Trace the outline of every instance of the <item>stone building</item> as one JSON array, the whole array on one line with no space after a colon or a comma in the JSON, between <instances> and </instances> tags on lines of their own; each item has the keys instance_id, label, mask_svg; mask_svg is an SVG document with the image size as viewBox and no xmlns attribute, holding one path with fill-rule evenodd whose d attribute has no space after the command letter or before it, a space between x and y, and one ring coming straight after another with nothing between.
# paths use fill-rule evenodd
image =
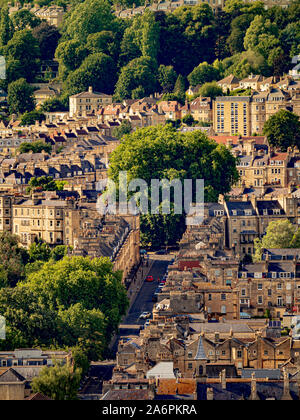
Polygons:
<instances>
[{"instance_id":1,"label":"stone building","mask_svg":"<svg viewBox=\"0 0 300 420\"><path fill-rule=\"evenodd\" d=\"M241 310L256 316L262 316L267 310L273 318L281 318L283 314L287 311L291 312L296 309L299 301L300 279L299 249L292 249L272 250L262 250L262 262L244 265L239 273L238 288L240 292L240 300Z\"/></svg>"},{"instance_id":2,"label":"stone building","mask_svg":"<svg viewBox=\"0 0 300 420\"><path fill-rule=\"evenodd\" d=\"M66 245L72 247L75 255L79 255L95 257L109 257L114 264L114 270L122 270L124 282L129 281L132 270L136 269L140 261L139 245L140 241L140 229L138 216L125 215L121 216L113 215L101 215L98 211L96 201L88 202L76 200L76 193L71 191L69 196L66 191L66 199L59 198L54 191L49 197L42 193L33 193L31 198L11 195L0 195L0 231L8 231L18 236L22 245L27 248L33 243L40 240L46 242L51 246L60 245Z\"/></svg>"},{"instance_id":3,"label":"stone building","mask_svg":"<svg viewBox=\"0 0 300 420\"><path fill-rule=\"evenodd\" d=\"M102 93L94 92L92 87L89 87L88 92L82 92L78 94L69 97L69 113L71 118L76 115L83 116L90 114L95 113L103 106L108 105L112 103L112 96Z\"/></svg>"},{"instance_id":4,"label":"stone building","mask_svg":"<svg viewBox=\"0 0 300 420\"><path fill-rule=\"evenodd\" d=\"M213 104L213 128L216 133L234 135L239 134L245 136L251 136L251 96L224 96L222 97L217 97Z\"/></svg>"}]
</instances>

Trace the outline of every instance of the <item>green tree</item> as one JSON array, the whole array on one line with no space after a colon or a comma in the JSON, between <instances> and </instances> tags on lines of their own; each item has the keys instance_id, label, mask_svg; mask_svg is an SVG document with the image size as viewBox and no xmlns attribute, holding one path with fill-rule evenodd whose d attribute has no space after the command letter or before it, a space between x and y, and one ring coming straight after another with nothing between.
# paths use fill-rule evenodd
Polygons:
<instances>
[{"instance_id":1,"label":"green tree","mask_svg":"<svg viewBox=\"0 0 300 420\"><path fill-rule=\"evenodd\" d=\"M295 233L290 244L290 247L293 248L300 248L300 228L298 228Z\"/></svg>"},{"instance_id":2,"label":"green tree","mask_svg":"<svg viewBox=\"0 0 300 420\"><path fill-rule=\"evenodd\" d=\"M255 261L260 261L262 252L263 249L282 248L290 248L293 239L295 234L295 226L286 219L284 220L274 221L270 222L266 230L266 233L261 240L256 238L255 243Z\"/></svg>"},{"instance_id":3,"label":"green tree","mask_svg":"<svg viewBox=\"0 0 300 420\"><path fill-rule=\"evenodd\" d=\"M66 256L58 261L53 258L54 254L52 252L48 262L38 260L26 266L27 277L18 283L13 289L5 288L0 291L0 312L6 319L8 336L4 343L0 342L0 349L8 349L17 346L29 347L33 346L78 347L83 348L89 360L98 360L102 357L113 334L117 331L121 318L125 314L128 304L126 290L121 281L121 273L113 271L113 263L107 258L94 259L79 257L70 257ZM49 258L49 252L44 253L36 249L32 258ZM61 258L61 251L54 255ZM7 254L13 252L8 249Z\"/></svg>"},{"instance_id":4,"label":"green tree","mask_svg":"<svg viewBox=\"0 0 300 420\"><path fill-rule=\"evenodd\" d=\"M238 16L232 20L231 25L231 29L229 37L227 39L227 43L230 50L231 54L241 53L244 49L244 38L251 22L252 18L251 16L246 14L241 14L243 15Z\"/></svg>"},{"instance_id":5,"label":"green tree","mask_svg":"<svg viewBox=\"0 0 300 420\"><path fill-rule=\"evenodd\" d=\"M24 142L19 146L18 151L20 153L27 153L31 151L34 153L39 153L43 151L44 151L47 153L51 153L52 146L40 140L35 141L30 143L28 142Z\"/></svg>"},{"instance_id":6,"label":"green tree","mask_svg":"<svg viewBox=\"0 0 300 420\"><path fill-rule=\"evenodd\" d=\"M49 176L42 176L40 177L33 177L29 180L27 189L28 191L29 192L35 189L46 191L62 191L67 182L66 181L58 180L54 180L53 177Z\"/></svg>"},{"instance_id":7,"label":"green tree","mask_svg":"<svg viewBox=\"0 0 300 420\"><path fill-rule=\"evenodd\" d=\"M202 85L199 91L199 94L204 97L209 97L213 99L214 99L218 96L223 96L223 92L221 87L215 82L209 82Z\"/></svg>"},{"instance_id":8,"label":"green tree","mask_svg":"<svg viewBox=\"0 0 300 420\"><path fill-rule=\"evenodd\" d=\"M156 79L157 69L157 65L155 61L149 57L141 57L135 59L131 61L125 66L121 70L119 78L117 82L114 96L117 100L121 100L127 98L135 97L133 94L136 89L140 89L139 90L141 96L148 95L152 93L156 90L157 84Z\"/></svg>"},{"instance_id":9,"label":"green tree","mask_svg":"<svg viewBox=\"0 0 300 420\"><path fill-rule=\"evenodd\" d=\"M7 63L7 72L8 82L16 80L20 78L25 78L29 82L34 81L35 76L39 69L40 48L37 40L33 36L31 30L25 29L14 33L13 37L9 40L6 46L2 48L2 52L6 59Z\"/></svg>"},{"instance_id":10,"label":"green tree","mask_svg":"<svg viewBox=\"0 0 300 420\"><path fill-rule=\"evenodd\" d=\"M180 74L179 74L176 80L174 87L173 93L177 94L178 95L185 95L186 86L184 77Z\"/></svg>"},{"instance_id":11,"label":"green tree","mask_svg":"<svg viewBox=\"0 0 300 420\"><path fill-rule=\"evenodd\" d=\"M163 93L168 93L172 92L178 76L173 67L174 66L170 66L160 65L158 69L158 80L162 89Z\"/></svg>"},{"instance_id":12,"label":"green tree","mask_svg":"<svg viewBox=\"0 0 300 420\"><path fill-rule=\"evenodd\" d=\"M109 171L109 177L118 185L120 171L127 171L128 181L139 178L145 180L150 187L152 179L166 180L179 179L205 179L205 196L206 200L216 201L220 193L229 191L232 185L238 178L235 159L226 147L218 145L213 141L209 140L203 132L181 133L169 125L165 126L151 127L137 130L125 137L123 141L112 154ZM166 218L164 225L167 229L164 235L170 243L174 238L174 225L177 227L177 233L182 227L182 218L175 214L180 224L172 223ZM161 232L161 225L157 222L161 218L149 214L144 216L144 223L148 231L155 229ZM145 231L141 225L143 235ZM162 234L158 233L156 239Z\"/></svg>"},{"instance_id":13,"label":"green tree","mask_svg":"<svg viewBox=\"0 0 300 420\"><path fill-rule=\"evenodd\" d=\"M270 70L263 56L257 51L248 50L240 54L236 54L223 60L222 64L224 67L226 76L232 74L239 78L247 77L250 73L256 74L260 74L269 75Z\"/></svg>"},{"instance_id":14,"label":"green tree","mask_svg":"<svg viewBox=\"0 0 300 420\"><path fill-rule=\"evenodd\" d=\"M32 33L33 37L37 40L40 48L41 59L46 60L52 60L53 58L61 35L56 27L52 25L50 25L46 22L42 22L33 29Z\"/></svg>"},{"instance_id":15,"label":"green tree","mask_svg":"<svg viewBox=\"0 0 300 420\"><path fill-rule=\"evenodd\" d=\"M51 253L51 257L54 261L58 261L62 259L66 256L68 255L68 246L64 245L59 245L52 249ZM71 247L70 248L71 250Z\"/></svg>"},{"instance_id":16,"label":"green tree","mask_svg":"<svg viewBox=\"0 0 300 420\"><path fill-rule=\"evenodd\" d=\"M110 56L110 57L115 58L117 45L116 44L115 34L111 31L109 31L105 30L100 32L94 33L89 35L87 39L87 43L86 45L91 54L95 54L100 52Z\"/></svg>"},{"instance_id":17,"label":"green tree","mask_svg":"<svg viewBox=\"0 0 300 420\"><path fill-rule=\"evenodd\" d=\"M30 262L41 261L45 261L43 262L49 261L51 253L51 250L48 244L40 241L39 242L31 244L28 251Z\"/></svg>"},{"instance_id":18,"label":"green tree","mask_svg":"<svg viewBox=\"0 0 300 420\"><path fill-rule=\"evenodd\" d=\"M106 30L111 30L112 27L116 19L113 14L109 2L105 0L86 0L86 1L77 5L67 18L64 25L65 33L69 38L74 40L78 39L82 42L86 42L88 35Z\"/></svg>"},{"instance_id":19,"label":"green tree","mask_svg":"<svg viewBox=\"0 0 300 420\"><path fill-rule=\"evenodd\" d=\"M120 126L116 127L112 130L112 135L120 140L122 139L124 135L128 134L132 131L132 127L131 123L127 120L123 120Z\"/></svg>"},{"instance_id":20,"label":"green tree","mask_svg":"<svg viewBox=\"0 0 300 420\"><path fill-rule=\"evenodd\" d=\"M199 84L205 84L203 83L219 80L220 76L219 72L218 71L214 66L207 63L208 62L203 62L198 65L188 76L188 80L191 86L195 86Z\"/></svg>"},{"instance_id":21,"label":"green tree","mask_svg":"<svg viewBox=\"0 0 300 420\"><path fill-rule=\"evenodd\" d=\"M24 278L25 272L25 265L28 260L28 255L27 251L23 248L19 246L19 241L17 236L5 231L0 233L0 261L1 259L0 268L0 283L2 287L14 287L20 280Z\"/></svg>"},{"instance_id":22,"label":"green tree","mask_svg":"<svg viewBox=\"0 0 300 420\"><path fill-rule=\"evenodd\" d=\"M113 92L116 79L115 77L116 71L115 65L112 58L102 53L96 53L88 56L82 63L78 69L70 73L65 82L65 88L69 95L78 93L87 90L89 86L93 86L96 91L110 94Z\"/></svg>"},{"instance_id":23,"label":"green tree","mask_svg":"<svg viewBox=\"0 0 300 420\"><path fill-rule=\"evenodd\" d=\"M246 50L249 49L254 50L261 40L261 36L266 35L272 35L278 39L278 30L277 25L273 24L270 20L266 19L262 16L255 16L248 29L245 36L244 41L244 46Z\"/></svg>"},{"instance_id":24,"label":"green tree","mask_svg":"<svg viewBox=\"0 0 300 420\"><path fill-rule=\"evenodd\" d=\"M60 42L55 52L55 56L59 62L59 73L62 80L65 80L68 75L70 71L73 71L80 67L84 59L88 56L89 52L88 48L80 43L81 42L75 39Z\"/></svg>"},{"instance_id":25,"label":"green tree","mask_svg":"<svg viewBox=\"0 0 300 420\"><path fill-rule=\"evenodd\" d=\"M31 386L34 393L41 393L45 395L54 400L76 400L81 378L82 373L81 369L73 369L73 367L67 364L63 365L56 364L55 366L48 367L44 367L39 375L33 379Z\"/></svg>"},{"instance_id":26,"label":"green tree","mask_svg":"<svg viewBox=\"0 0 300 420\"><path fill-rule=\"evenodd\" d=\"M14 30L12 24L11 20L9 16L8 8L2 8L0 14L0 46L4 46L9 42L13 35Z\"/></svg>"},{"instance_id":27,"label":"green tree","mask_svg":"<svg viewBox=\"0 0 300 420\"><path fill-rule=\"evenodd\" d=\"M187 125L190 126L192 126L195 121L192 115L190 114L185 115L182 119L182 122Z\"/></svg>"},{"instance_id":28,"label":"green tree","mask_svg":"<svg viewBox=\"0 0 300 420\"><path fill-rule=\"evenodd\" d=\"M86 355L86 351L79 346L78 346L71 349L72 353L72 358L74 362L74 368L77 369L81 369L82 373L83 376L87 374L89 369L90 364L88 356Z\"/></svg>"},{"instance_id":29,"label":"green tree","mask_svg":"<svg viewBox=\"0 0 300 420\"><path fill-rule=\"evenodd\" d=\"M42 112L37 110L32 110L34 111L26 112L24 113L21 118L21 125L24 126L34 125L36 121L41 122L46 120L46 116Z\"/></svg>"},{"instance_id":30,"label":"green tree","mask_svg":"<svg viewBox=\"0 0 300 420\"><path fill-rule=\"evenodd\" d=\"M19 31L30 28L31 29L35 28L37 26L41 23L41 19L34 15L33 13L26 9L22 9L13 13L11 20L15 31Z\"/></svg>"},{"instance_id":31,"label":"green tree","mask_svg":"<svg viewBox=\"0 0 300 420\"><path fill-rule=\"evenodd\" d=\"M48 112L63 111L67 111L68 109L68 108L62 100L61 98L51 98L53 99L49 99L44 102L43 103L40 108L41 112Z\"/></svg>"},{"instance_id":32,"label":"green tree","mask_svg":"<svg viewBox=\"0 0 300 420\"><path fill-rule=\"evenodd\" d=\"M282 109L272 116L265 122L263 130L264 135L266 135L270 145L280 148L282 151L286 151L290 147L294 148L295 147L300 148L300 124L299 119L297 115L287 110Z\"/></svg>"},{"instance_id":33,"label":"green tree","mask_svg":"<svg viewBox=\"0 0 300 420\"><path fill-rule=\"evenodd\" d=\"M8 95L7 99L9 107L9 112L17 114L32 111L35 107L33 93L34 89L26 82L26 80L21 78L9 84L8 89Z\"/></svg>"}]
</instances>

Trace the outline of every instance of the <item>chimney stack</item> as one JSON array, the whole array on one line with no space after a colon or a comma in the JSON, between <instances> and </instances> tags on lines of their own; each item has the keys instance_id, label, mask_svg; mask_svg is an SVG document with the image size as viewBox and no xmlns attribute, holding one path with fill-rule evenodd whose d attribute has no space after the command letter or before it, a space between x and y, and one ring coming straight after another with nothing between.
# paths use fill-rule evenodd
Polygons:
<instances>
[{"instance_id":1,"label":"chimney stack","mask_svg":"<svg viewBox=\"0 0 300 420\"><path fill-rule=\"evenodd\" d=\"M226 369L223 369L220 373L220 381L222 386L222 390L226 390Z\"/></svg>"},{"instance_id":2,"label":"chimney stack","mask_svg":"<svg viewBox=\"0 0 300 420\"><path fill-rule=\"evenodd\" d=\"M214 399L214 395L213 388L207 388L207 400L212 401Z\"/></svg>"},{"instance_id":3,"label":"chimney stack","mask_svg":"<svg viewBox=\"0 0 300 420\"><path fill-rule=\"evenodd\" d=\"M250 400L259 400L259 398L257 394L256 382L255 373L252 373L251 378L251 391Z\"/></svg>"},{"instance_id":4,"label":"chimney stack","mask_svg":"<svg viewBox=\"0 0 300 420\"><path fill-rule=\"evenodd\" d=\"M284 386L283 395L281 399L282 400L292 400L292 398L290 394L289 376L289 375L285 368L283 368Z\"/></svg>"}]
</instances>

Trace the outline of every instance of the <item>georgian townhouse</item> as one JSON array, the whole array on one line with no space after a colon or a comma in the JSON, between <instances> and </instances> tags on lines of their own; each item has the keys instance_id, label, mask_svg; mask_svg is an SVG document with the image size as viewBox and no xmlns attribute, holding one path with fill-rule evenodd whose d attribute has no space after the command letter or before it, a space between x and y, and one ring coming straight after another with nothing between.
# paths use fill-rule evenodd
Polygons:
<instances>
[{"instance_id":1,"label":"georgian townhouse","mask_svg":"<svg viewBox=\"0 0 300 420\"><path fill-rule=\"evenodd\" d=\"M274 318L280 318L286 310L293 310L295 300L300 284L300 280L298 277L297 260L268 260L268 257L263 256L264 261L252 264L244 265L239 273L239 279L237 287L239 290L241 311L257 316L263 316L267 310Z\"/></svg>"}]
</instances>

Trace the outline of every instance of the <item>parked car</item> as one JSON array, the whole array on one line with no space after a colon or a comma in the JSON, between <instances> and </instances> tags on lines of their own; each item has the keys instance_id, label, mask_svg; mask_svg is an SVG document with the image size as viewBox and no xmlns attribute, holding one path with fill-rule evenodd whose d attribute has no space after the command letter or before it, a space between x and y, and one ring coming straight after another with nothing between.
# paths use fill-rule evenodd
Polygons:
<instances>
[{"instance_id":1,"label":"parked car","mask_svg":"<svg viewBox=\"0 0 300 420\"><path fill-rule=\"evenodd\" d=\"M153 276L150 275L146 277L146 282L153 282L154 280Z\"/></svg>"},{"instance_id":2,"label":"parked car","mask_svg":"<svg viewBox=\"0 0 300 420\"><path fill-rule=\"evenodd\" d=\"M150 317L151 315L151 313L149 312L143 312L139 317L139 319L146 319Z\"/></svg>"}]
</instances>

